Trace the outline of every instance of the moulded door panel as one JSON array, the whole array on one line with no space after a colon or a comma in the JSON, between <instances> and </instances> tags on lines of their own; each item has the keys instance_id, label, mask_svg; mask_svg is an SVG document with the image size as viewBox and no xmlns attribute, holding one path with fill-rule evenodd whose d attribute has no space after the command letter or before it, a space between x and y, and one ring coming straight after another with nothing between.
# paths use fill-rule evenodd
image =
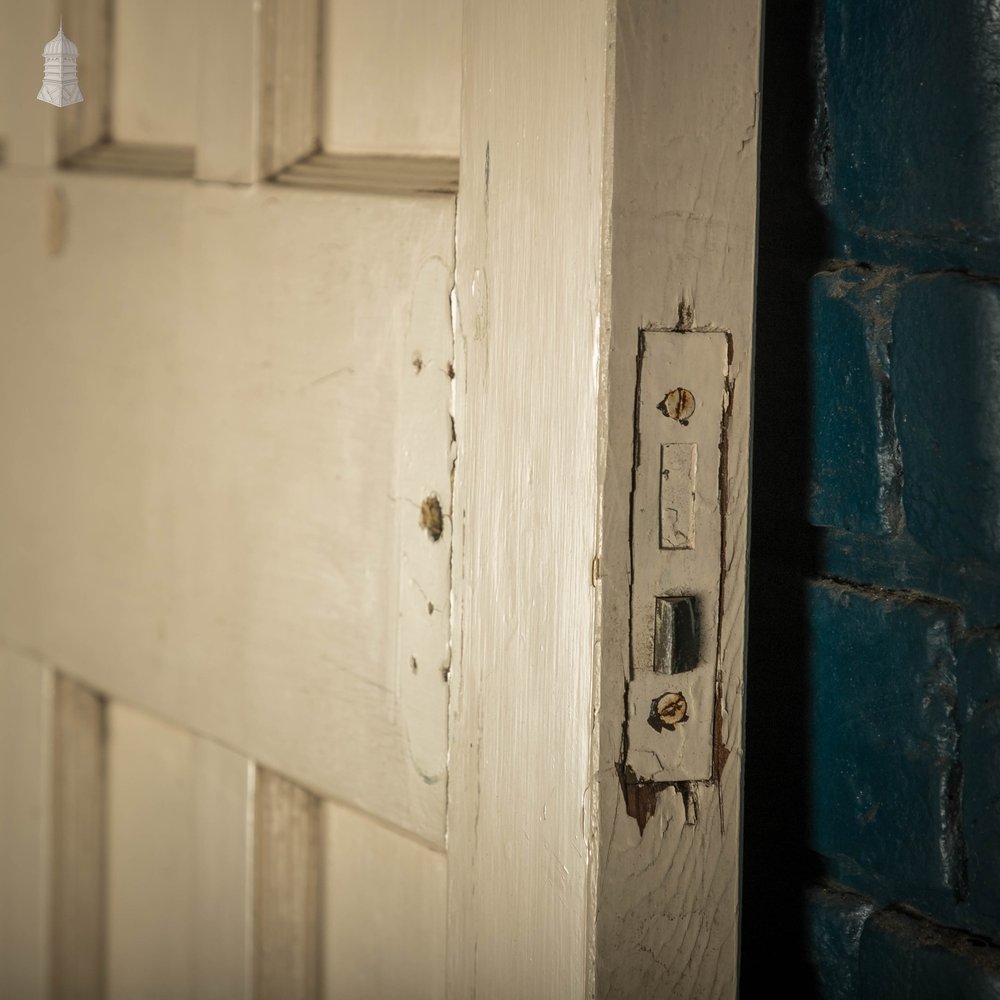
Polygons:
<instances>
[{"instance_id":1,"label":"moulded door panel","mask_svg":"<svg viewBox=\"0 0 1000 1000\"><path fill-rule=\"evenodd\" d=\"M32 116L44 116L50 143L87 136L104 96L92 73L109 66L111 143L77 156L66 170L22 166L0 173L0 268L4 288L0 351L0 647L16 650L190 732L207 736L321 795L350 804L439 848L444 843L451 560L453 194L373 194L261 184L241 186L158 176L174 168L163 144L186 144L201 177L244 177L264 146L276 150L279 125L262 114L267 100L319 129L315 90L275 93L289 83L266 74L309 52L319 79L321 26L315 1L174 6L168 15L148 0L71 0L64 15L67 34L78 31L84 103L60 110L4 92L0 120L12 123L12 140L33 135ZM41 47L59 27L13 21L42 69ZM217 107L230 108L235 125L228 131ZM100 33L112 17L111 43Z\"/></svg>"},{"instance_id":2,"label":"moulded door panel","mask_svg":"<svg viewBox=\"0 0 1000 1000\"><path fill-rule=\"evenodd\" d=\"M447 567L448 523L436 542L420 529L421 502L436 489L447 508L449 483L411 477L402 496L397 472L411 381L438 385L437 399L424 400L446 477L448 465L448 302L453 245L453 201L447 197L412 200L293 191L249 191L181 182L70 175L65 178L11 177L0 182L0 214L22 239L0 243L0 270L10 276L0 381L0 636L7 646L29 649L101 690L212 736L320 791L360 806L439 844L443 837L447 686L441 671L447 644L414 676L408 651L396 652L402 534L408 531ZM66 222L58 254L42 242L57 189ZM423 603L417 625L448 604L446 589ZM409 360L422 345L429 361L418 376Z\"/></svg>"}]
</instances>

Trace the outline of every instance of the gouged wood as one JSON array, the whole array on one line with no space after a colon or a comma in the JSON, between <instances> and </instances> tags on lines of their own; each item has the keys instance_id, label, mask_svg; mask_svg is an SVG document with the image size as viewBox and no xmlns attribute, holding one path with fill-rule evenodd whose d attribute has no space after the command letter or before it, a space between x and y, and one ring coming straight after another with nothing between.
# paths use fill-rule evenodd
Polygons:
<instances>
[{"instance_id":1,"label":"gouged wood","mask_svg":"<svg viewBox=\"0 0 1000 1000\"><path fill-rule=\"evenodd\" d=\"M52 868L52 976L51 995L55 1000L103 997L105 928L106 734L105 701L92 691L60 675L55 684L54 718Z\"/></svg>"},{"instance_id":2,"label":"gouged wood","mask_svg":"<svg viewBox=\"0 0 1000 1000\"><path fill-rule=\"evenodd\" d=\"M614 90L612 231L614 235L608 321L601 351L608 395L601 401L608 428L603 450L601 592L600 872L597 905L596 995L601 998L723 998L736 996L739 917L739 858L749 440L757 177L757 101L761 36L761 4L739 0L685 0L671 4L621 0L618 4ZM656 809L642 833L627 809L616 771L622 746L623 683L628 674L629 493L638 328L676 326L679 318L688 326L726 330L733 336L732 405L723 493L725 522L719 702L715 727L715 781L645 792L641 805Z\"/></svg>"},{"instance_id":3,"label":"gouged wood","mask_svg":"<svg viewBox=\"0 0 1000 1000\"><path fill-rule=\"evenodd\" d=\"M112 0L63 0L57 13L53 12L54 19L50 37L58 31L58 15L62 15L65 32L79 49L78 73L83 102L56 110L57 158L63 160L111 136L112 22Z\"/></svg>"},{"instance_id":4,"label":"gouged wood","mask_svg":"<svg viewBox=\"0 0 1000 1000\"><path fill-rule=\"evenodd\" d=\"M0 998L7 1000L28 1000L47 997L50 961L50 869L52 729L53 673L31 660L5 650L0 653L0 802L4 803L0 827Z\"/></svg>"},{"instance_id":5,"label":"gouged wood","mask_svg":"<svg viewBox=\"0 0 1000 1000\"><path fill-rule=\"evenodd\" d=\"M515 0L496 5L467 0L463 10L463 119L458 221L457 315L456 642L449 766L449 994L458 997L585 997L588 988L593 848L590 805L593 739L595 603L591 572L597 550L598 348L603 205L602 148L607 48L606 0Z\"/></svg>"},{"instance_id":6,"label":"gouged wood","mask_svg":"<svg viewBox=\"0 0 1000 1000\"><path fill-rule=\"evenodd\" d=\"M262 176L270 176L319 148L320 0L263 0L261 35L261 140L260 159Z\"/></svg>"},{"instance_id":7,"label":"gouged wood","mask_svg":"<svg viewBox=\"0 0 1000 1000\"><path fill-rule=\"evenodd\" d=\"M254 1000L317 1000L319 993L320 873L320 801L300 787L265 769L258 769L256 782L254 951Z\"/></svg>"},{"instance_id":8,"label":"gouged wood","mask_svg":"<svg viewBox=\"0 0 1000 1000\"><path fill-rule=\"evenodd\" d=\"M324 807L323 995L328 1000L379 1000L396 997L411 1000L441 1000L445 995L445 952L446 856L357 812L327 803Z\"/></svg>"},{"instance_id":9,"label":"gouged wood","mask_svg":"<svg viewBox=\"0 0 1000 1000\"><path fill-rule=\"evenodd\" d=\"M252 765L244 758L219 745L163 723L129 707L113 703L109 708L108 931L108 997L112 1000L177 997L249 999L252 848Z\"/></svg>"}]
</instances>

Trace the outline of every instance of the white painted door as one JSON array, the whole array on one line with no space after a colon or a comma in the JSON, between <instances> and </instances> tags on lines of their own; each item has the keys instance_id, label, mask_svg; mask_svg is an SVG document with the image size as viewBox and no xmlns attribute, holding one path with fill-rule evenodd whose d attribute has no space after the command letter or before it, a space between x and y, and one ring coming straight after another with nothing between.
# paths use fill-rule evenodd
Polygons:
<instances>
[{"instance_id":1,"label":"white painted door","mask_svg":"<svg viewBox=\"0 0 1000 1000\"><path fill-rule=\"evenodd\" d=\"M64 28L79 47L83 104L59 110L36 102L42 46L59 24L56 4L0 0L0 281L0 798L12 818L0 831L0 995L14 997L734 997L737 966L743 638L760 16L758 0L178 0L65 0ZM704 625L689 747L664 771L637 771L628 754L647 734L630 650L652 648L658 598L698 598ZM633 510L661 510L660 476L637 475L636 385L643 338L657 340L661 370L699 398L700 414L725 426L656 424L655 456L700 452L703 475L691 474L695 549L653 543L664 534L633 532Z\"/></svg>"},{"instance_id":2,"label":"white painted door","mask_svg":"<svg viewBox=\"0 0 1000 1000\"><path fill-rule=\"evenodd\" d=\"M0 271L4 287L0 381L0 687L3 800L18 820L4 823L0 850L4 912L0 992L5 996L207 997L441 996L444 975L446 754L451 591L452 329L461 27L459 3L338 0L192 2L76 0L58 5L4 0L1 128L6 158L0 176ZM61 18L78 49L83 104L61 109L36 101L44 46ZM378 61L392 68L374 79L367 68Z\"/></svg>"}]
</instances>

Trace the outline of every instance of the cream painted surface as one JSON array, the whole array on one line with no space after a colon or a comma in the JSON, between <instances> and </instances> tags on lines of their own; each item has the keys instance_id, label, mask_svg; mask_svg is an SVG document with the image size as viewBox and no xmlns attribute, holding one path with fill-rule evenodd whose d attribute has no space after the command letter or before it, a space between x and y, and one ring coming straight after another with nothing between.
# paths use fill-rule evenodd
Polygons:
<instances>
[{"instance_id":1,"label":"cream painted surface","mask_svg":"<svg viewBox=\"0 0 1000 1000\"><path fill-rule=\"evenodd\" d=\"M58 111L48 124L48 128L55 130L57 159L62 160L111 136L110 94L113 84L111 65L112 0L59 0L58 6L48 0L52 19L63 17L65 31L79 48L78 70L83 102Z\"/></svg>"},{"instance_id":2,"label":"cream painted surface","mask_svg":"<svg viewBox=\"0 0 1000 1000\"><path fill-rule=\"evenodd\" d=\"M683 0L671 3L619 0L616 39L614 114L614 192L611 208L612 253L608 326L602 345L603 377L608 387L601 414L608 427L602 458L600 810L601 854L597 903L597 997L722 998L736 996L738 937L740 815L743 748L742 724L752 336L756 239L757 117L761 38L761 4L739 0ZM686 795L671 785L660 792L644 833L626 813L615 767L622 745L623 684L628 675L629 505L637 335L640 326L675 327L680 316L690 326L730 331L733 347L724 558L726 569L722 608L715 781L692 784ZM688 581L668 574L666 582L680 590Z\"/></svg>"},{"instance_id":3,"label":"cream painted surface","mask_svg":"<svg viewBox=\"0 0 1000 1000\"><path fill-rule=\"evenodd\" d=\"M330 152L458 155L461 70L462 0L323 0L324 46L321 135L323 148Z\"/></svg>"},{"instance_id":4,"label":"cream painted surface","mask_svg":"<svg viewBox=\"0 0 1000 1000\"><path fill-rule=\"evenodd\" d=\"M253 767L245 758L209 741L163 723L123 705L112 705L109 715L108 803L107 995L110 1000L140 1000L159 997L234 1000L250 997L252 876Z\"/></svg>"},{"instance_id":5,"label":"cream painted surface","mask_svg":"<svg viewBox=\"0 0 1000 1000\"><path fill-rule=\"evenodd\" d=\"M329 1000L379 1000L396 997L412 1000L437 1000L445 996L446 856L350 810L328 803L323 810L325 855L323 917L323 995Z\"/></svg>"},{"instance_id":6,"label":"cream painted surface","mask_svg":"<svg viewBox=\"0 0 1000 1000\"><path fill-rule=\"evenodd\" d=\"M29 93L31 86L40 87L43 70L42 48L58 31L58 16L53 20L54 6L47 2L25 3L21 0L0 0L0 74L0 138L3 148L0 164L43 165L51 161L55 153L55 138L53 126L61 109L51 108L52 115L39 114L34 105L45 106Z\"/></svg>"},{"instance_id":7,"label":"cream painted surface","mask_svg":"<svg viewBox=\"0 0 1000 1000\"><path fill-rule=\"evenodd\" d=\"M105 981L105 932L107 807L106 788L106 700L91 689L57 674L54 683L51 841L52 845L50 911L52 925L50 971L52 1000L103 996Z\"/></svg>"},{"instance_id":8,"label":"cream painted surface","mask_svg":"<svg viewBox=\"0 0 1000 1000\"><path fill-rule=\"evenodd\" d=\"M456 679L453 687L449 809L449 995L457 997L584 997L592 964L592 882L596 843L591 808L595 698L595 599L592 577L596 546L600 301L602 267L603 139L608 5L604 0L560 0L542 5L526 0L490 5L467 0L463 10L463 112L458 224L457 306Z\"/></svg>"},{"instance_id":9,"label":"cream painted surface","mask_svg":"<svg viewBox=\"0 0 1000 1000\"><path fill-rule=\"evenodd\" d=\"M112 136L117 141L194 145L197 137L201 21L200 12L203 5L199 0L114 0L112 37Z\"/></svg>"},{"instance_id":10,"label":"cream painted surface","mask_svg":"<svg viewBox=\"0 0 1000 1000\"><path fill-rule=\"evenodd\" d=\"M143 871L173 914L185 908L202 863L182 814L217 809L230 853L214 875L235 880L248 834L236 828L234 761L254 763L252 952L255 996L313 996L342 977L360 991L376 958L366 926L388 936L378 980L451 996L732 996L736 964L744 579L760 9L730 0L465 3L462 12L462 181L456 242L454 200L49 172L56 149L68 154L101 135L110 103L101 98L102 0L65 0L95 73L83 105L62 112L0 96L12 167L0 173L0 269L7 279L0 350L0 654L81 679L95 691L57 680L49 779L61 823L47 870L57 995L109 973L123 984L155 943L151 926L114 917L139 904L125 871ZM663 789L643 836L626 813L617 777L628 648L628 519L637 328L674 326L682 300L694 309L694 324L730 331L736 344L721 667L720 784L697 784L698 821L676 787ZM200 11L202 38L220 37L234 73L205 75L213 45L199 48L198 177L246 185L314 149L322 120L317 0L228 0ZM358 49L388 55L408 40L393 15L381 40L366 34L378 19L345 5L358 19ZM357 107L397 108L399 136L410 113L394 72ZM159 961L191 953L171 917ZM430 538L426 500L441 501L440 540ZM367 121L333 120L357 136L383 120L373 109ZM451 73L442 47L432 73L437 88ZM104 753L111 753L112 799L104 810ZM117 746L104 743L105 700L108 696ZM174 886L156 872L165 857L181 872ZM362 72L347 54L339 64L358 87ZM195 958L161 974L195 976ZM8 739L34 740L28 718ZM106 901L112 952L101 942ZM439 907L447 867L447 918ZM213 107L206 81L223 86Z\"/></svg>"},{"instance_id":11,"label":"cream painted surface","mask_svg":"<svg viewBox=\"0 0 1000 1000\"><path fill-rule=\"evenodd\" d=\"M118 3L108 52L108 0L65 0L66 29L80 46L85 103L58 119L34 101L52 9L0 0L4 23L37 40L26 56L1 67L0 119L9 168L0 173L0 265L7 281L0 345L7 360L0 377L0 684L18 715L1 737L18 764L1 770L6 801L22 809L4 854L3 883L23 904L17 928L4 926L0 954L19 953L17 970L3 966L0 990L61 995L315 997L325 945L337 956L354 949L359 923L321 922L319 871L370 920L390 919L401 933L380 952L396 963L379 979L439 994L444 978L445 804L451 603L454 197L293 190L53 172L52 163L103 138L195 146L198 179L246 184L316 147L319 134L320 25L317 0L229 0L211 5ZM338 837L320 840L321 795L336 801ZM400 892L394 910L381 907L390 872ZM373 969L371 952L348 973L359 983ZM443 128L454 133L458 90ZM378 45L369 23L358 44ZM402 934L416 914L419 933Z\"/></svg>"},{"instance_id":12,"label":"cream painted surface","mask_svg":"<svg viewBox=\"0 0 1000 1000\"><path fill-rule=\"evenodd\" d=\"M252 191L184 183L66 175L58 181L65 195L66 235L62 253L49 257L42 244L52 179L15 174L0 183L0 211L12 236L0 245L0 265L10 281L0 378L0 545L0 635L6 648L35 648L60 668L179 725L210 735L324 793L348 801L439 845L444 836L446 681L437 668L411 675L409 649L397 653L400 547L397 526L420 523L419 497L398 494L403 361L430 330L438 368L448 321L454 202L449 198L398 199L265 189ZM440 471L448 456L447 378L438 377L437 438L407 443L432 453ZM424 558L448 570L448 544L423 537ZM434 663L446 662L447 638L439 633ZM430 477L447 504L448 481Z\"/></svg>"},{"instance_id":13,"label":"cream painted surface","mask_svg":"<svg viewBox=\"0 0 1000 1000\"><path fill-rule=\"evenodd\" d=\"M260 73L257 91L260 104L260 170L262 176L269 177L318 149L320 125L320 0L259 0L254 9L260 13Z\"/></svg>"},{"instance_id":14,"label":"cream painted surface","mask_svg":"<svg viewBox=\"0 0 1000 1000\"><path fill-rule=\"evenodd\" d=\"M256 782L254 842L254 929L253 1000L318 1000L320 973L322 867L319 800L301 787L266 769L258 768Z\"/></svg>"},{"instance_id":15,"label":"cream painted surface","mask_svg":"<svg viewBox=\"0 0 1000 1000\"><path fill-rule=\"evenodd\" d=\"M261 80L260 51L260 3L256 0L213 0L198 7L199 61L198 69L196 175L199 179L232 183L251 183L259 177L260 113L258 97Z\"/></svg>"},{"instance_id":16,"label":"cream painted surface","mask_svg":"<svg viewBox=\"0 0 1000 1000\"><path fill-rule=\"evenodd\" d=\"M49 914L51 829L52 675L29 660L9 652L0 652L0 800L3 804L3 816L0 820L0 996L3 1000L30 1000L46 996L49 978L50 946Z\"/></svg>"}]
</instances>

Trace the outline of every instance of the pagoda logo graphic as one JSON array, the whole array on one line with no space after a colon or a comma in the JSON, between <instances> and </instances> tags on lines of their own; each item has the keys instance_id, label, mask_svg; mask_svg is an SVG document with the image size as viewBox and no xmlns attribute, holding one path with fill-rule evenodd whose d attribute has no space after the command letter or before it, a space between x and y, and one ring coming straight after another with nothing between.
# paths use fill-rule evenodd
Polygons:
<instances>
[{"instance_id":1,"label":"pagoda logo graphic","mask_svg":"<svg viewBox=\"0 0 1000 1000\"><path fill-rule=\"evenodd\" d=\"M82 102L83 97L79 87L77 72L78 47L64 34L61 20L58 34L46 44L43 51L44 67L44 79L36 99L58 107L62 107Z\"/></svg>"}]
</instances>

